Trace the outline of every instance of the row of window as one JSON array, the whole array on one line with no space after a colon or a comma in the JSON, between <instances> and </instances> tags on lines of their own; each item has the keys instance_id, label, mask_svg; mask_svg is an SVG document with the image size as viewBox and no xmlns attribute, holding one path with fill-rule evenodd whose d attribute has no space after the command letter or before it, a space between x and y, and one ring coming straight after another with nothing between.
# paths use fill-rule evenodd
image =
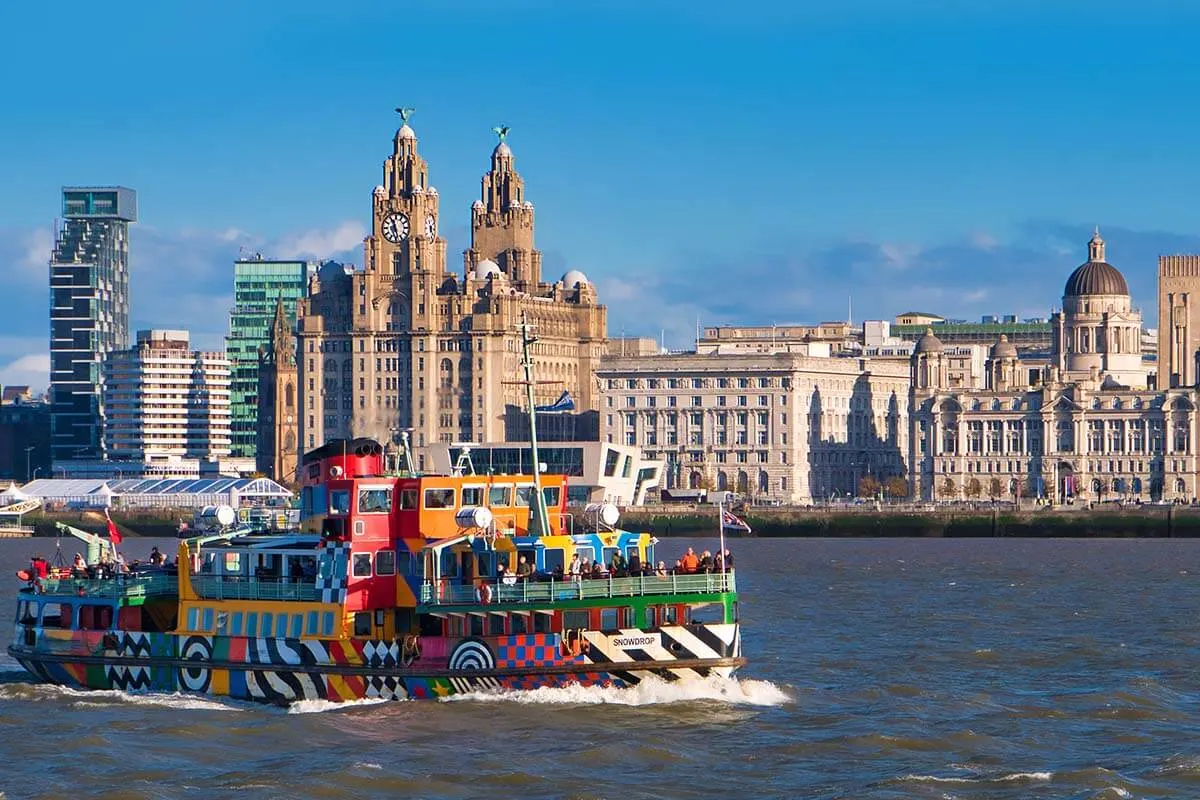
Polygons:
<instances>
[{"instance_id":1,"label":"row of window","mask_svg":"<svg viewBox=\"0 0 1200 800\"><path fill-rule=\"evenodd\" d=\"M637 396L630 395L624 397L624 407L629 408L638 408ZM691 396L690 401L690 407L703 407L705 404L703 396ZM666 397L666 407L670 408L679 407L679 397L672 395ZM655 408L659 399L655 396L642 397L647 408ZM771 405L769 395L759 395L757 399L757 405L764 407ZM736 406L745 407L749 405L747 395L738 395L736 399ZM728 398L724 395L715 397L715 403L717 407L726 407ZM615 407L615 398L609 394L606 398L606 405L610 408ZM787 402L786 396L780 395L780 404L784 406Z\"/></svg>"},{"instance_id":2,"label":"row of window","mask_svg":"<svg viewBox=\"0 0 1200 800\"><path fill-rule=\"evenodd\" d=\"M303 636L333 636L335 628L335 614L331 611L320 612L313 610L302 613L284 613L225 611L208 607L189 607L187 614L187 628L191 631L201 631L220 635L271 638L299 638Z\"/></svg>"},{"instance_id":3,"label":"row of window","mask_svg":"<svg viewBox=\"0 0 1200 800\"><path fill-rule=\"evenodd\" d=\"M714 385L718 388L732 388L735 380L738 388L750 388L753 379L746 377L740 377L736 379L722 377L714 379L696 378L691 379L679 378L668 378L664 379L652 378L641 380L632 378L624 380L624 387L633 390L640 388L659 389L664 383L667 388L673 389L690 387L698 389ZM758 377L756 385L760 388L767 388L773 385L770 377ZM608 389L621 388L622 381L615 379L608 379ZM790 386L790 378L782 378L785 389Z\"/></svg>"},{"instance_id":4,"label":"row of window","mask_svg":"<svg viewBox=\"0 0 1200 800\"><path fill-rule=\"evenodd\" d=\"M528 508L535 487L531 485L466 486L462 487L462 507L485 506L491 508ZM421 499L418 489L408 488L399 490L399 509L404 510L453 510L459 507L456 503L458 490L453 487L428 487ZM358 514L389 513L393 506L393 489L389 487L359 487L357 502ZM330 494L330 513L344 514L349 512L349 490L332 490ZM542 491L547 507L559 506L561 495L561 487L547 485ZM418 507L418 499L424 500Z\"/></svg>"}]
</instances>

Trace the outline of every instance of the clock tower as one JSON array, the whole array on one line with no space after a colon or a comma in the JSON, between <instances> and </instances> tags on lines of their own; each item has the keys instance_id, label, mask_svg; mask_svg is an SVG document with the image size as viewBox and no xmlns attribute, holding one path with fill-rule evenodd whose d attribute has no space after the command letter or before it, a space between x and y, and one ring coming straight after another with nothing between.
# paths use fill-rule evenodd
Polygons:
<instances>
[{"instance_id":1,"label":"clock tower","mask_svg":"<svg viewBox=\"0 0 1200 800\"><path fill-rule=\"evenodd\" d=\"M481 179L481 198L472 205L471 224L472 238L471 247L463 253L466 277L472 276L481 261L489 260L495 263L515 288L522 292L532 290L541 282L541 253L534 248L534 205L526 199L524 181L515 169L513 153L506 140L510 128L502 126L493 129L500 139L492 153L490 169Z\"/></svg>"}]
</instances>

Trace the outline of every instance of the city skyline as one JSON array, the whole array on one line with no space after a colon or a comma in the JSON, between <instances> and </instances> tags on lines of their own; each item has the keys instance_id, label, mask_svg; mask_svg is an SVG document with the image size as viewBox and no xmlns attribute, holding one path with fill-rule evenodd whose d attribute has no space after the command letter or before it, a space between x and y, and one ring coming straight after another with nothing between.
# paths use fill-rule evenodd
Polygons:
<instances>
[{"instance_id":1,"label":"city skyline","mask_svg":"<svg viewBox=\"0 0 1200 800\"><path fill-rule=\"evenodd\" d=\"M1061 281L1079 262L1079 245L1097 224L1152 326L1157 255L1200 250L1190 219L1188 188L1200 170L1186 137L1196 112L1176 100L1200 71L1183 23L1200 14L1145 2L1134 15L1113 3L1062 3L1051 13L1027 3L948 13L934 3L913 3L902 16L863 0L824 10L765 5L727 25L702 4L665 3L648 12L618 2L601 11L551 12L545 3L520 3L499 13L469 2L451 14L419 3L399 14L369 3L330 21L302 2L281 12L197 13L161 9L141 17L68 3L54 14L31 7L13 11L28 34L0 56L0 66L20 75L0 142L11 158L0 198L0 251L15 301L0 340L0 382L46 386L46 267L61 185L117 183L139 191L141 222L131 232L131 327L187 327L200 348L218 347L226 332L234 262L243 249L272 258L335 258L360 265L371 212L363 189L377 182L382 138L397 125L391 106L408 104L441 197L451 264L467 245L470 207L494 140L490 127L504 123L539 215L538 240L549 275L577 267L592 277L609 312L609 335L665 335L668 346L687 346L696 324L812 322L845 317L853 293L855 318L888 318L911 307L969 319L986 312L1044 316L1061 302ZM65 20L114 41L111 66L141 76L118 106L105 94L74 96L72 125L46 112L63 101L55 90L76 67L38 54L39 29ZM406 50L345 44L387 42L402 30ZM186 24L196 29L195 43L161 35ZM492 41L512 50L498 59Z\"/></svg>"}]
</instances>

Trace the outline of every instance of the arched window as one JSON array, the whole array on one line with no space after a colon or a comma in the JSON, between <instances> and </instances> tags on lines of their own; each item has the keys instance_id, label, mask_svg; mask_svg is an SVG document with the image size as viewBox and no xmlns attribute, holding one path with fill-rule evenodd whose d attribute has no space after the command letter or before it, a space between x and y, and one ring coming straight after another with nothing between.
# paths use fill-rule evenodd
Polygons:
<instances>
[{"instance_id":1,"label":"arched window","mask_svg":"<svg viewBox=\"0 0 1200 800\"><path fill-rule=\"evenodd\" d=\"M697 489L701 488L702 477L699 472L692 471L689 476L689 488L693 489Z\"/></svg>"},{"instance_id":2,"label":"arched window","mask_svg":"<svg viewBox=\"0 0 1200 800\"><path fill-rule=\"evenodd\" d=\"M717 480L716 482L718 491L728 491L728 477L724 471L717 472Z\"/></svg>"},{"instance_id":3,"label":"arched window","mask_svg":"<svg viewBox=\"0 0 1200 800\"><path fill-rule=\"evenodd\" d=\"M739 471L737 479L737 487L736 491L741 494L747 494L749 489L749 475L744 471Z\"/></svg>"},{"instance_id":4,"label":"arched window","mask_svg":"<svg viewBox=\"0 0 1200 800\"><path fill-rule=\"evenodd\" d=\"M758 491L763 494L766 494L769 490L769 478L768 474L765 470L759 471L758 482Z\"/></svg>"},{"instance_id":5,"label":"arched window","mask_svg":"<svg viewBox=\"0 0 1200 800\"><path fill-rule=\"evenodd\" d=\"M295 396L294 385L290 382L288 382L285 387L285 406L290 412L294 407L294 394Z\"/></svg>"},{"instance_id":6,"label":"arched window","mask_svg":"<svg viewBox=\"0 0 1200 800\"><path fill-rule=\"evenodd\" d=\"M439 374L440 384L442 388L447 389L453 388L454 377L453 376L453 366L451 360L446 358L441 360L439 368Z\"/></svg>"}]
</instances>

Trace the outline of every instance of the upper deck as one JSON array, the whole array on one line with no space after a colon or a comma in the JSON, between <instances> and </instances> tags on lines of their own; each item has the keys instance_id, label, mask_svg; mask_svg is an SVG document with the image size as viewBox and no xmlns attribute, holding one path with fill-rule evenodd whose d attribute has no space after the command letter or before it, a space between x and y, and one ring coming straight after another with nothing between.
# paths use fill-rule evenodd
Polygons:
<instances>
[{"instance_id":1,"label":"upper deck","mask_svg":"<svg viewBox=\"0 0 1200 800\"><path fill-rule=\"evenodd\" d=\"M611 577L598 579L533 581L527 580L504 581L490 588L489 604L542 604L559 601L622 598L647 596L734 593L736 589L734 572L689 574L647 575L632 577ZM421 589L421 602L423 606L435 607L465 605L482 605L479 593L475 586L459 584L446 579L438 582L426 582Z\"/></svg>"}]
</instances>

